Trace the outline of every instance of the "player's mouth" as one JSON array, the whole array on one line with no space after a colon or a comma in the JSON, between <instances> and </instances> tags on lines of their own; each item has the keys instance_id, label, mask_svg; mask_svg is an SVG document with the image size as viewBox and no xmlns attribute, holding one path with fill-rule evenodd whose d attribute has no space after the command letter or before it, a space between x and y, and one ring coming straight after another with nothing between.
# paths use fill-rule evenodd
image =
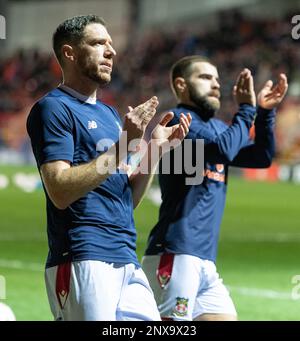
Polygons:
<instances>
[{"instance_id":1,"label":"player's mouth","mask_svg":"<svg viewBox=\"0 0 300 341\"><path fill-rule=\"evenodd\" d=\"M112 71L112 63L107 62L103 62L99 65L102 65L100 66L110 71Z\"/></svg>"},{"instance_id":2,"label":"player's mouth","mask_svg":"<svg viewBox=\"0 0 300 341\"><path fill-rule=\"evenodd\" d=\"M220 99L220 93L218 92L215 92L211 93L207 96L212 97L218 99Z\"/></svg>"}]
</instances>

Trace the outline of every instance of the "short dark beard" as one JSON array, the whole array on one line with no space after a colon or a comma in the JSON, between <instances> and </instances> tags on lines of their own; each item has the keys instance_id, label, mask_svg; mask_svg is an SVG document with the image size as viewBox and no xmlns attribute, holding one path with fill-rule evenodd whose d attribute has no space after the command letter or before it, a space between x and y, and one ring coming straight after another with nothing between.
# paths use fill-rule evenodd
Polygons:
<instances>
[{"instance_id":1,"label":"short dark beard","mask_svg":"<svg viewBox=\"0 0 300 341\"><path fill-rule=\"evenodd\" d=\"M213 117L214 117L219 108L217 108L214 106L209 102L207 97L203 96L199 96L191 85L188 84L188 87L190 99L195 105L199 111L200 112L202 113L203 117L204 117L208 120Z\"/></svg>"},{"instance_id":2,"label":"short dark beard","mask_svg":"<svg viewBox=\"0 0 300 341\"><path fill-rule=\"evenodd\" d=\"M94 68L89 65L81 61L83 60L79 59L78 62L78 64L84 76L98 84L100 87L104 86L110 82L110 79L105 79L99 76L97 67Z\"/></svg>"}]
</instances>

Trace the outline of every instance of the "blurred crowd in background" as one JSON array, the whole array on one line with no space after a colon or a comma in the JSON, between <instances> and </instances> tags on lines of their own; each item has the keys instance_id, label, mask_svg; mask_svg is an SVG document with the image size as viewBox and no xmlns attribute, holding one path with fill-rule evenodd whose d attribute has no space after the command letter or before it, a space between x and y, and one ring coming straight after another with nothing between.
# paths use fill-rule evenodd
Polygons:
<instances>
[{"instance_id":1,"label":"blurred crowd in background","mask_svg":"<svg viewBox=\"0 0 300 341\"><path fill-rule=\"evenodd\" d=\"M291 32L290 16L276 20L256 20L247 18L237 11L221 12L220 26L212 30L188 31L182 29L172 32L163 32L158 29L142 34L133 34L126 49L118 52L114 65L113 75L111 84L99 92L99 99L116 107L121 114L126 114L128 105L134 106L154 95L159 97L161 111L175 105L175 101L169 87L168 73L171 66L176 60L186 55L199 54L210 58L218 68L221 82L222 104L219 117L229 124L237 108L232 98L231 91L237 76L244 67L248 67L254 75L256 91L260 89L266 80L271 79L275 81L279 73L283 72L287 74L290 85L288 95L284 103L279 109L276 131L277 135L277 159L284 163L295 163L300 161L300 42L292 39ZM32 162L31 150L25 127L26 119L33 102L61 82L61 71L51 50L47 53L36 50L21 50L0 62L0 149L2 153L1 161L6 160L18 163L18 158L14 160L12 155L23 155L22 162Z\"/></svg>"}]
</instances>

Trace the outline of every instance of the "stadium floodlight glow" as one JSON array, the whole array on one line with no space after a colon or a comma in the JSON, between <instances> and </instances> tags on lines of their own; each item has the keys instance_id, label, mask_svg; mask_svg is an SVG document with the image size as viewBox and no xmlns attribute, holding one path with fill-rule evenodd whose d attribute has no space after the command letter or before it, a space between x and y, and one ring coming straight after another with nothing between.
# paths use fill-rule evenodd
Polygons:
<instances>
[{"instance_id":1,"label":"stadium floodlight glow","mask_svg":"<svg viewBox=\"0 0 300 341\"><path fill-rule=\"evenodd\" d=\"M4 16L0 15L0 39L6 39L6 20Z\"/></svg>"}]
</instances>

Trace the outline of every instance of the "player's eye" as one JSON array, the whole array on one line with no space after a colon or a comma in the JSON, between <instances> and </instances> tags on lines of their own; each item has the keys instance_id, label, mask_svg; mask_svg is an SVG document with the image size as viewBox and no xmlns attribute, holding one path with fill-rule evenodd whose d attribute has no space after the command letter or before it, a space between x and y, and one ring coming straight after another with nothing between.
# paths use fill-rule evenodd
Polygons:
<instances>
[{"instance_id":1,"label":"player's eye","mask_svg":"<svg viewBox=\"0 0 300 341\"><path fill-rule=\"evenodd\" d=\"M199 78L209 80L213 79L212 78L212 76L207 74L203 74L199 75Z\"/></svg>"},{"instance_id":2,"label":"player's eye","mask_svg":"<svg viewBox=\"0 0 300 341\"><path fill-rule=\"evenodd\" d=\"M101 41L96 41L91 45L95 46L100 45L104 45L105 43L105 41L103 40L99 40Z\"/></svg>"}]
</instances>

